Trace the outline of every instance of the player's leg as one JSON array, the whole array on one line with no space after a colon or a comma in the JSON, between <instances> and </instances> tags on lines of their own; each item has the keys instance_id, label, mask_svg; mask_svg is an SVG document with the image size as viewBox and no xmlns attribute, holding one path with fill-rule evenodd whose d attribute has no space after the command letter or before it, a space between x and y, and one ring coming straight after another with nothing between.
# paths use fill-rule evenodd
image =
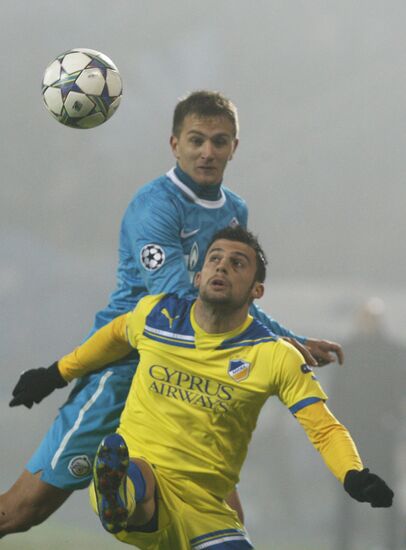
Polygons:
<instances>
[{"instance_id":1,"label":"player's leg","mask_svg":"<svg viewBox=\"0 0 406 550\"><path fill-rule=\"evenodd\" d=\"M135 369L134 364L108 369L89 376L77 383L39 447L26 466L26 471L2 498L1 513L7 515L0 517L0 536L28 529L40 523L61 506L74 490L86 488L92 479L92 465L97 448L102 438L116 429L118 425ZM14 520L5 519L12 516Z\"/></svg>"},{"instance_id":2,"label":"player's leg","mask_svg":"<svg viewBox=\"0 0 406 550\"><path fill-rule=\"evenodd\" d=\"M180 482L174 480L177 484L176 491L181 493L183 499L188 503L189 507L183 514L183 518L189 542L189 548L195 550L201 550L208 548L215 550L246 550L254 548L245 529L235 510L231 508L227 502L209 492L206 488L191 480L185 483L179 478Z\"/></svg>"},{"instance_id":3,"label":"player's leg","mask_svg":"<svg viewBox=\"0 0 406 550\"><path fill-rule=\"evenodd\" d=\"M72 492L60 489L42 481L39 473L34 475L27 471L24 471L11 488L5 493L0 496L0 538L7 534L26 531L32 526L42 523L46 519L56 510L61 506Z\"/></svg>"},{"instance_id":4,"label":"player's leg","mask_svg":"<svg viewBox=\"0 0 406 550\"><path fill-rule=\"evenodd\" d=\"M184 519L189 537L189 547L193 550L201 550L210 547L210 550L250 550L254 548L250 540L247 532L244 526L240 523L234 510L231 510L227 505L223 506L219 500L218 502L217 511L209 496L206 502L202 501L202 506L192 508Z\"/></svg>"},{"instance_id":5,"label":"player's leg","mask_svg":"<svg viewBox=\"0 0 406 550\"><path fill-rule=\"evenodd\" d=\"M144 526L150 523L154 516L156 506L155 501L155 493L156 483L151 467L145 462L139 459L130 459L127 446L123 437L117 432L104 438L100 445L96 455L93 471L94 479L90 489L90 498L93 509L98 514L104 529L113 534L121 531Z\"/></svg>"}]
</instances>

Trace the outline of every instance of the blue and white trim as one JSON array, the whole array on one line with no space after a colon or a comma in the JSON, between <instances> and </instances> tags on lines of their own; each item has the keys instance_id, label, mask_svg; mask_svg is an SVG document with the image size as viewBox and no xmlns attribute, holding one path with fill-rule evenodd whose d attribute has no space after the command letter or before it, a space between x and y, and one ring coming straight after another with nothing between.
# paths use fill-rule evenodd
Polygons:
<instances>
[{"instance_id":1,"label":"blue and white trim","mask_svg":"<svg viewBox=\"0 0 406 550\"><path fill-rule=\"evenodd\" d=\"M190 348L195 348L195 340L194 336L175 333L152 327L146 324L145 326L143 334L149 338L153 340L171 345Z\"/></svg>"},{"instance_id":2,"label":"blue and white trim","mask_svg":"<svg viewBox=\"0 0 406 550\"><path fill-rule=\"evenodd\" d=\"M203 550L207 549L214 550L224 550L228 549L239 550L246 550L254 548L248 538L247 534L244 530L230 529L225 529L198 536L190 541L191 547L194 550Z\"/></svg>"},{"instance_id":3,"label":"blue and white trim","mask_svg":"<svg viewBox=\"0 0 406 550\"><path fill-rule=\"evenodd\" d=\"M186 185L176 176L175 169L173 168L167 172L166 175L177 187L195 203L205 208L212 209L217 209L223 207L226 201L226 197L224 191L220 188L221 197L216 201L205 200L200 198Z\"/></svg>"}]
</instances>

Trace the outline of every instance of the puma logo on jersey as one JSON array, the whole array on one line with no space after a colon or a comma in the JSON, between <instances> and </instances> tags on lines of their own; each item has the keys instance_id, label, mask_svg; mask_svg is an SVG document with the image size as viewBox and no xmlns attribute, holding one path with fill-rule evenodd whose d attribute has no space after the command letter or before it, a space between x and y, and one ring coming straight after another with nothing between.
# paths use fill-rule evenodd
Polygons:
<instances>
[{"instance_id":1,"label":"puma logo on jersey","mask_svg":"<svg viewBox=\"0 0 406 550\"><path fill-rule=\"evenodd\" d=\"M181 317L178 315L174 316L176 317L171 317L167 309L165 308L164 307L161 311L162 314L168 319L169 323L169 328L172 329L173 324L174 320L178 319Z\"/></svg>"}]
</instances>

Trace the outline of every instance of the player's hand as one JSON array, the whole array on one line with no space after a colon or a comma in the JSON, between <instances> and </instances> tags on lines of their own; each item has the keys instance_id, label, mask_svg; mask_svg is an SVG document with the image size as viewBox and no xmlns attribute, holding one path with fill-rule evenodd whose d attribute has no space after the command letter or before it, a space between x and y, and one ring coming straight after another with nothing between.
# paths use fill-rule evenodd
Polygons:
<instances>
[{"instance_id":1,"label":"player's hand","mask_svg":"<svg viewBox=\"0 0 406 550\"><path fill-rule=\"evenodd\" d=\"M380 477L374 474L370 473L368 468L361 471L353 470L347 471L344 482L344 488L351 497L360 502L369 502L373 508L382 507L391 507L394 495L393 492Z\"/></svg>"},{"instance_id":2,"label":"player's hand","mask_svg":"<svg viewBox=\"0 0 406 550\"><path fill-rule=\"evenodd\" d=\"M337 360L340 365L342 365L344 361L344 356L343 351L341 345L335 342L330 341L311 338L308 338L306 342L306 346L313 357L316 361L315 366L324 366L333 362Z\"/></svg>"},{"instance_id":3,"label":"player's hand","mask_svg":"<svg viewBox=\"0 0 406 550\"><path fill-rule=\"evenodd\" d=\"M303 356L307 365L312 366L318 366L318 362L309 350L308 347L302 344L297 340L291 337L282 337L282 339L288 342L296 348Z\"/></svg>"},{"instance_id":4,"label":"player's hand","mask_svg":"<svg viewBox=\"0 0 406 550\"><path fill-rule=\"evenodd\" d=\"M62 377L58 369L57 362L49 367L33 369L23 372L20 377L12 393L13 398L8 405L11 407L23 405L30 409L34 403L38 403L56 389L66 386L67 382Z\"/></svg>"}]
</instances>

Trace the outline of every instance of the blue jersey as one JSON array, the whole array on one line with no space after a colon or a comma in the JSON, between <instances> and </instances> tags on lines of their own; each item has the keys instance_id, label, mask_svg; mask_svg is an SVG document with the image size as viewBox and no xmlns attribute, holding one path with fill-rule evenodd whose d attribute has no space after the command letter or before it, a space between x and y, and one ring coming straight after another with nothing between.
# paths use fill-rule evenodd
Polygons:
<instances>
[{"instance_id":1,"label":"blue jersey","mask_svg":"<svg viewBox=\"0 0 406 550\"><path fill-rule=\"evenodd\" d=\"M196 273L202 269L206 249L214 233L225 227L238 225L247 226L248 211L245 201L226 187L219 185L217 197L211 200L201 197L178 167L144 186L138 191L126 210L121 226L116 290L111 294L108 306L97 314L92 332L109 322L117 316L134 308L140 298L148 294L158 294L162 292L175 292L180 296L196 297L197 291L192 284ZM305 342L303 337L296 335L283 327L257 307L253 305L251 313L278 335L295 337Z\"/></svg>"}]
</instances>

